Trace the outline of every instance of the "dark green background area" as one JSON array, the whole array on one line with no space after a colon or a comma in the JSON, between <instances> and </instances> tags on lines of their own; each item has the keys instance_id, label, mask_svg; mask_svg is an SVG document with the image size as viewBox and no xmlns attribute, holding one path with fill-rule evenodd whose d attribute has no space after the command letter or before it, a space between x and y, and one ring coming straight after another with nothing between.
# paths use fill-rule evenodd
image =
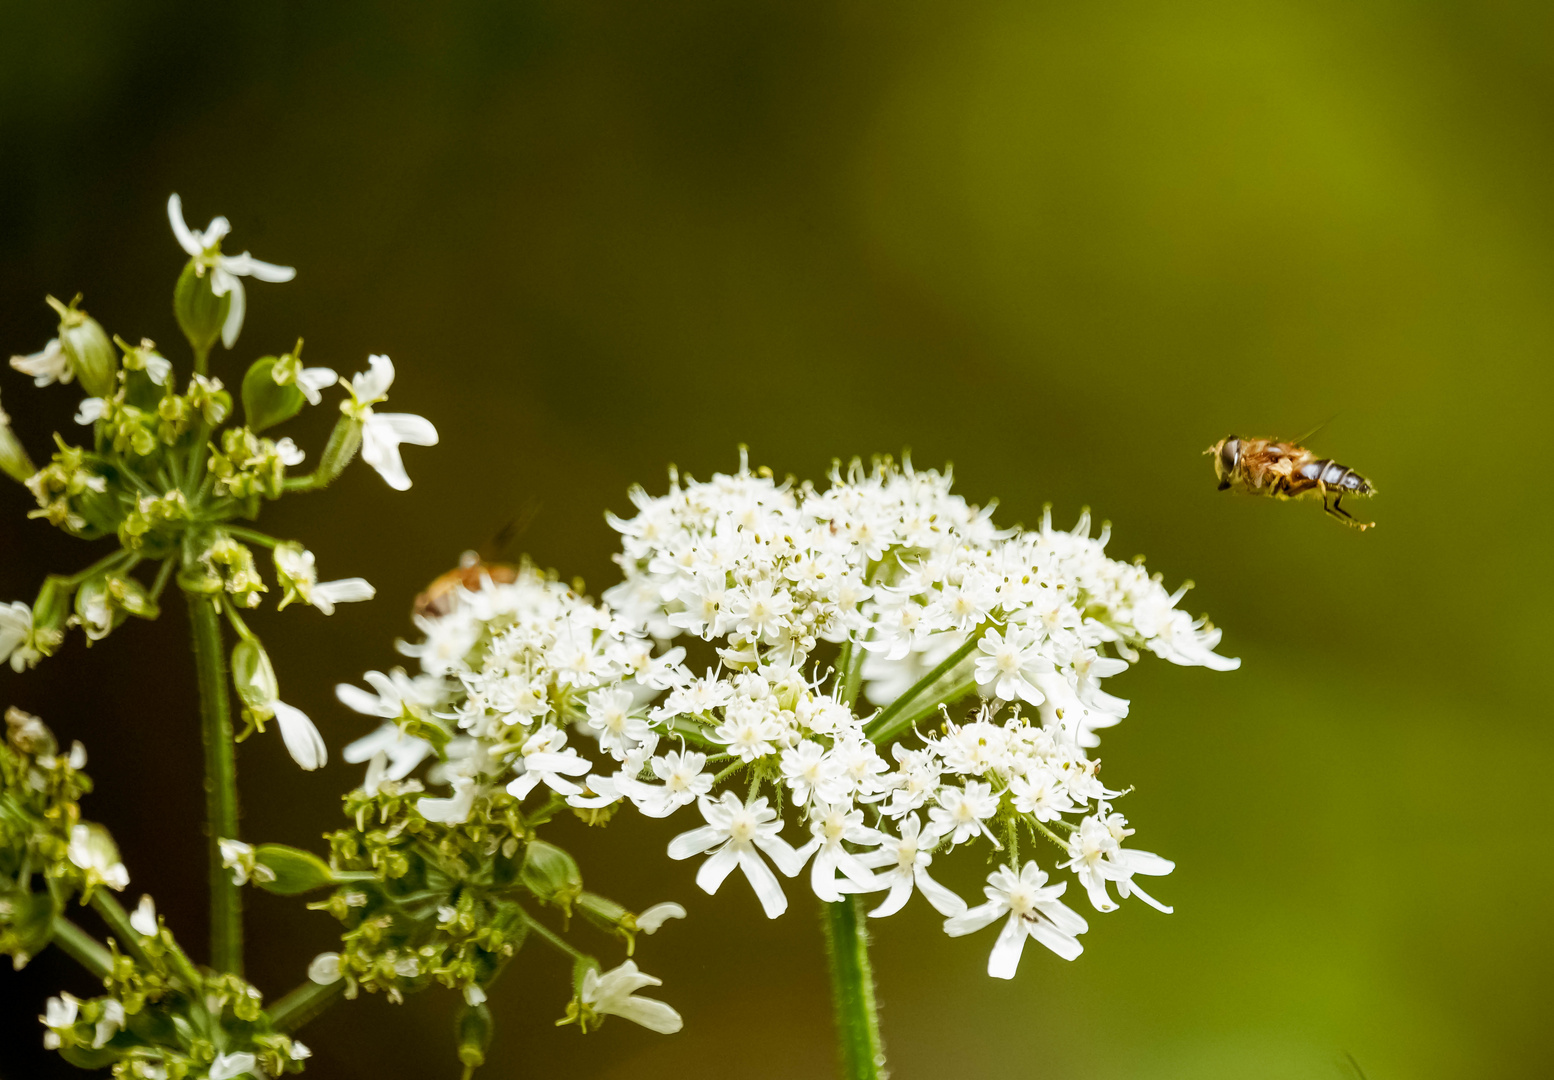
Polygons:
<instances>
[{"instance_id":1,"label":"dark green background area","mask_svg":"<svg viewBox=\"0 0 1554 1080\"><path fill-rule=\"evenodd\" d=\"M734 466L739 442L780 472L819 477L833 457L910 448L920 464L953 463L968 498L1001 498L1001 520L1034 522L1049 499L1065 524L1086 504L1115 524L1114 554L1144 552L1172 584L1190 576L1244 668L1224 675L1148 662L1115 682L1135 709L1102 750L1143 846L1176 858L1165 917L1138 904L1096 919L1075 964L1032 948L1013 984L984 975L992 934L951 941L922 902L874 927L886 1038L898 1077L1334 1078L1347 1050L1374 1080L1541 1075L1552 1056L1549 800L1549 487L1545 465L1554 335L1554 8L1542 3L773 3L9 4L0 15L0 349L31 352L51 334L43 293L74 294L114 332L155 338L182 364L168 298L181 263L162 206L178 190L196 227L220 212L235 222L229 248L298 267L294 284L253 284L244 338L215 368L232 384L250 358L307 337L306 359L348 372L383 351L399 366L390 407L427 415L443 445L405 451L415 488L400 496L359 465L331 492L269 507L261 525L313 547L326 577L365 575L380 590L373 604L255 615L290 700L316 718L335 759L322 773L299 774L273 733L239 748L247 836L308 844L338 819L338 794L358 778L338 750L369 726L333 701L333 684L391 664L415 591L532 501L540 508L521 544L541 563L606 587L615 538L602 519L635 480L661 491L668 462L700 475ZM533 946L498 986L491 1077L816 1077L833 1057L815 904L796 883L789 915L768 923L739 880L709 899L661 851L683 818L562 830L594 887L634 907L677 898L691 913L638 949L688 1023L668 1038L616 1021L590 1037L550 1026L567 998L565 965ZM0 696L88 743L99 787L87 810L115 827L133 877L191 944L205 935L198 738L182 610L0 680ZM1374 532L1343 530L1317 508L1219 496L1201 449L1228 432L1292 436L1337 415L1311 444L1375 480ZM377 999L339 1008L305 1032L316 1077L453 1077L449 996L439 991L394 1008ZM61 984L91 988L55 954L0 979L0 1076L68 1075L38 1048L42 999ZM270 996L294 985L335 924L289 900L252 896L250 974ZM84 566L92 552L24 517L26 492L0 486L0 599L30 599L43 573ZM0 399L35 454L70 423L75 396L2 371ZM333 417L321 409L293 426L315 458ZM961 860L945 877L973 897L982 867Z\"/></svg>"}]
</instances>

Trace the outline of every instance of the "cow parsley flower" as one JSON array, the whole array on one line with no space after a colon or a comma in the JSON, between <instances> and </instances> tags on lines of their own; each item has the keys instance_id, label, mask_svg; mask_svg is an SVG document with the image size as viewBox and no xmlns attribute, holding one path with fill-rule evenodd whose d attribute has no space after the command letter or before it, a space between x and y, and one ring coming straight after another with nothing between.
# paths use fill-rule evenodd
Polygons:
<instances>
[{"instance_id":1,"label":"cow parsley flower","mask_svg":"<svg viewBox=\"0 0 1554 1080\"><path fill-rule=\"evenodd\" d=\"M399 448L401 444L432 446L438 443L438 435L434 426L424 418L412 414L375 412L373 406L384 401L395 376L393 364L386 355L369 356L369 371L355 374L348 383L342 379L352 398L342 404L342 410L362 421L361 457L395 490L406 490L412 485L403 464Z\"/></svg>"},{"instance_id":2,"label":"cow parsley flower","mask_svg":"<svg viewBox=\"0 0 1554 1080\"><path fill-rule=\"evenodd\" d=\"M672 1034L682 1029L683 1021L677 1011L663 1001L635 996L638 991L646 987L663 985L661 980L640 971L634 961L629 960L601 975L596 968L590 968L584 975L580 991L580 1001L585 1009L597 1014L617 1015L657 1033Z\"/></svg>"},{"instance_id":3,"label":"cow parsley flower","mask_svg":"<svg viewBox=\"0 0 1554 1080\"><path fill-rule=\"evenodd\" d=\"M712 895L736 867L743 872L769 918L777 918L787 909L787 899L777 879L760 855L764 851L786 876L795 876L806 859L778 835L781 825L763 796L746 807L732 792L724 792L718 801L703 797L697 803L707 824L679 835L670 844L668 852L671 859L686 859L704 853L711 853L696 874L696 884Z\"/></svg>"},{"instance_id":4,"label":"cow parsley flower","mask_svg":"<svg viewBox=\"0 0 1554 1080\"><path fill-rule=\"evenodd\" d=\"M9 359L12 368L33 378L35 386L41 388L55 383L68 384L74 380L74 371L70 365L68 356L58 337L49 340L41 351L28 355L14 355Z\"/></svg>"},{"instance_id":5,"label":"cow parsley flower","mask_svg":"<svg viewBox=\"0 0 1554 1080\"><path fill-rule=\"evenodd\" d=\"M1008 918L989 957L988 974L996 978L1013 979L1027 938L1033 938L1064 959L1074 960L1083 950L1076 936L1089 930L1087 922L1058 899L1066 889L1067 882L1047 886L1047 876L1033 860L1026 863L1018 875L1006 864L992 873L985 888L986 903L946 919L945 930L951 936L961 936L981 929L1007 914Z\"/></svg>"},{"instance_id":6,"label":"cow parsley flower","mask_svg":"<svg viewBox=\"0 0 1554 1080\"><path fill-rule=\"evenodd\" d=\"M1139 891L1135 877L1169 872L1170 861L1120 844L1131 831L1110 806L1122 795L1098 780L1100 735L1128 715L1128 702L1105 689L1145 654L1226 670L1237 663L1215 653L1221 631L1178 610L1180 598L1137 562L1111 559L1084 515L1072 530L1003 528L952 490L950 475L886 461L834 470L824 487L747 469L697 482L672 473L666 494L631 490L632 516L608 518L621 537L621 580L595 602L527 565L452 591L402 650L421 664L420 676L367 676L377 693L342 687L341 700L386 723L348 753L370 763L369 786L406 772L438 746L421 812L440 822L461 823L498 790L552 808L560 800L594 822L627 805L646 817L669 817L696 803L704 823L674 836L667 853L677 861L702 857L695 881L710 894L739 868L770 918L787 910L783 881L808 867L807 888L829 903L853 894L883 894L870 916L888 918L920 891L957 936L1005 918L989 971L1012 976L1026 936L1071 957L1087 924L1059 901L1067 882L1049 882L1047 870L1071 870L1099 911ZM973 909L928 871L963 845L1013 854L1028 837L1047 837L1069 849L1056 865L1006 867L988 879L987 902ZM368 375L354 389L360 403L380 392Z\"/></svg>"},{"instance_id":7,"label":"cow parsley flower","mask_svg":"<svg viewBox=\"0 0 1554 1080\"><path fill-rule=\"evenodd\" d=\"M211 292L217 296L231 296L228 311L222 330L222 341L228 349L233 347L240 333L246 312L246 295L241 279L246 276L268 282L287 282L295 277L295 268L261 262L246 252L236 256L222 254L221 242L230 231L230 221L218 215L203 231L191 230L185 222L179 195L175 193L169 197L168 212L170 224L180 245L195 261L196 274L210 273Z\"/></svg>"}]
</instances>

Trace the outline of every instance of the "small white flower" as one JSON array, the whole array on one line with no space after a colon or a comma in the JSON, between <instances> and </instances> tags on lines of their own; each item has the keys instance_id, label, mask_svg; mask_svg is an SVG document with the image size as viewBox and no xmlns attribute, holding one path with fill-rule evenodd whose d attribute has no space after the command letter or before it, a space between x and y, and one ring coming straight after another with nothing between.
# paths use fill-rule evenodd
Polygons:
<instances>
[{"instance_id":1,"label":"small white flower","mask_svg":"<svg viewBox=\"0 0 1554 1080\"><path fill-rule=\"evenodd\" d=\"M203 231L190 230L183 216L180 197L176 193L171 195L168 204L169 221L180 245L196 262L196 272L203 275L208 269L211 275L211 291L216 297L230 295L229 311L222 329L222 341L228 349L233 347L241 330L246 309L246 296L241 277L248 276L265 282L287 282L295 277L295 268L261 262L246 252L236 256L228 256L221 253L220 243L230 230L230 224L226 218L217 216Z\"/></svg>"},{"instance_id":2,"label":"small white flower","mask_svg":"<svg viewBox=\"0 0 1554 1080\"><path fill-rule=\"evenodd\" d=\"M811 866L811 886L817 897L828 902L838 902L843 898L836 871L845 874L845 889L871 890L875 887L874 876L866 864L855 854L843 847L843 842L876 847L882 838L876 830L863 824L864 811L844 805L818 807L811 821L812 842L815 852Z\"/></svg>"},{"instance_id":3,"label":"small white flower","mask_svg":"<svg viewBox=\"0 0 1554 1080\"><path fill-rule=\"evenodd\" d=\"M677 861L710 852L710 856L697 871L696 882L706 893L713 894L736 866L744 872L769 918L776 918L786 910L787 899L777 879L758 852L765 852L786 876L792 877L800 871L807 856L795 850L779 836L781 823L763 795L747 808L733 792L724 792L718 802L703 796L697 802L707 824L677 836L670 843L667 854Z\"/></svg>"},{"instance_id":4,"label":"small white flower","mask_svg":"<svg viewBox=\"0 0 1554 1080\"><path fill-rule=\"evenodd\" d=\"M339 980L342 976L340 954L333 952L325 952L318 955L311 961L307 970L307 974L310 981L319 985L329 985Z\"/></svg>"},{"instance_id":5,"label":"small white flower","mask_svg":"<svg viewBox=\"0 0 1554 1080\"><path fill-rule=\"evenodd\" d=\"M587 759L580 757L573 748L565 746L567 734L554 726L545 725L526 740L520 751L523 772L507 786L507 791L516 798L524 799L541 781L561 795L573 795L581 793L582 787L564 777L585 775L592 768Z\"/></svg>"},{"instance_id":6,"label":"small white flower","mask_svg":"<svg viewBox=\"0 0 1554 1080\"><path fill-rule=\"evenodd\" d=\"M1029 861L1018 876L1006 865L991 874L984 890L988 902L945 920L945 932L951 936L960 936L980 930L1007 913L1008 919L989 957L988 974L994 978L1013 979L1027 938L1032 937L1064 959L1074 960L1083 950L1076 936L1087 931L1087 922L1058 899L1066 889L1067 882L1046 886L1047 876L1034 861Z\"/></svg>"},{"instance_id":7,"label":"small white flower","mask_svg":"<svg viewBox=\"0 0 1554 1080\"><path fill-rule=\"evenodd\" d=\"M812 798L819 802L831 804L845 801L849 790L842 762L817 742L806 740L783 751L780 760L782 775L792 791L792 800L795 805L807 805Z\"/></svg>"},{"instance_id":8,"label":"small white flower","mask_svg":"<svg viewBox=\"0 0 1554 1080\"><path fill-rule=\"evenodd\" d=\"M107 411L108 403L105 398L89 397L81 401L74 419L77 424L83 426L89 426L100 420Z\"/></svg>"},{"instance_id":9,"label":"small white flower","mask_svg":"<svg viewBox=\"0 0 1554 1080\"><path fill-rule=\"evenodd\" d=\"M650 736L651 731L645 719L632 715L634 697L630 690L620 687L596 690L588 695L586 706L587 728L597 738L602 749L619 760L624 758L627 752Z\"/></svg>"},{"instance_id":10,"label":"small white flower","mask_svg":"<svg viewBox=\"0 0 1554 1080\"><path fill-rule=\"evenodd\" d=\"M1111 812L1103 802L1099 814L1085 817L1069 840L1070 861L1059 865L1071 868L1079 879L1096 910L1109 913L1119 907L1107 892L1107 882L1115 882L1120 896L1125 899L1134 894L1156 909L1168 914L1174 909L1157 901L1133 881L1134 874L1156 876L1170 874L1176 866L1173 862L1151 852L1122 848L1121 841L1135 831L1126 827L1126 817Z\"/></svg>"},{"instance_id":11,"label":"small white flower","mask_svg":"<svg viewBox=\"0 0 1554 1080\"><path fill-rule=\"evenodd\" d=\"M87 872L88 883L101 883L117 892L128 886L129 877L112 837L104 827L94 824L78 824L73 827L67 853L72 864Z\"/></svg>"},{"instance_id":12,"label":"small white flower","mask_svg":"<svg viewBox=\"0 0 1554 1080\"><path fill-rule=\"evenodd\" d=\"M649 764L653 772L663 783L650 784L630 779L624 782L618 777L616 784L645 816L657 818L667 817L676 810L693 802L710 791L714 776L705 772L706 754L694 751L670 751L661 757L654 757Z\"/></svg>"},{"instance_id":13,"label":"small white flower","mask_svg":"<svg viewBox=\"0 0 1554 1080\"><path fill-rule=\"evenodd\" d=\"M438 434L434 426L424 418L413 414L375 412L371 406L384 400L394 378L394 367L386 355L369 356L369 372L355 374L347 385L353 400L344 406L363 423L361 452L363 460L378 472L394 490L406 490L412 485L402 461L399 446L404 443L422 446L432 446L438 444Z\"/></svg>"},{"instance_id":14,"label":"small white flower","mask_svg":"<svg viewBox=\"0 0 1554 1080\"><path fill-rule=\"evenodd\" d=\"M661 980L641 972L633 961L628 961L601 975L595 967L585 973L580 990L580 999L583 1006L595 1013L616 1015L661 1034L671 1034L680 1031L683 1023L677 1011L664 1002L635 996L635 992L645 987L663 985Z\"/></svg>"},{"instance_id":15,"label":"small white flower","mask_svg":"<svg viewBox=\"0 0 1554 1080\"><path fill-rule=\"evenodd\" d=\"M31 662L36 661L36 652L28 647L33 632L33 618L30 606L18 601L7 604L0 603L0 664L8 660L14 671L20 672Z\"/></svg>"},{"instance_id":16,"label":"small white flower","mask_svg":"<svg viewBox=\"0 0 1554 1080\"><path fill-rule=\"evenodd\" d=\"M270 868L257 863L253 846L244 842L227 838L218 838L218 846L224 868L232 870L232 880L234 885L243 886L251 880L261 882L274 880L274 873Z\"/></svg>"},{"instance_id":17,"label":"small white flower","mask_svg":"<svg viewBox=\"0 0 1554 1080\"><path fill-rule=\"evenodd\" d=\"M246 1052L218 1055L209 1067L208 1076L209 1080L234 1080L239 1077L251 1075L256 1067L257 1060L255 1054Z\"/></svg>"},{"instance_id":18,"label":"small white flower","mask_svg":"<svg viewBox=\"0 0 1554 1080\"><path fill-rule=\"evenodd\" d=\"M313 553L294 543L277 544L273 554L275 565L286 594L278 605L279 610L295 599L300 599L328 615L333 614L336 603L367 601L375 596L375 588L364 579L357 577L322 583L317 582L316 558Z\"/></svg>"},{"instance_id":19,"label":"small white flower","mask_svg":"<svg viewBox=\"0 0 1554 1080\"><path fill-rule=\"evenodd\" d=\"M965 842L980 832L998 844L983 822L997 812L999 800L991 791L991 785L980 781L967 781L964 788L947 785L940 789L937 796L938 805L929 810L929 817L936 832L948 837L952 846Z\"/></svg>"},{"instance_id":20,"label":"small white flower","mask_svg":"<svg viewBox=\"0 0 1554 1080\"><path fill-rule=\"evenodd\" d=\"M271 703L285 746L296 763L306 771L316 770L328 762L327 749L318 730L308 716L298 709L278 700Z\"/></svg>"},{"instance_id":21,"label":"small white flower","mask_svg":"<svg viewBox=\"0 0 1554 1080\"><path fill-rule=\"evenodd\" d=\"M654 934L668 919L684 919L688 913L680 904L672 902L663 902L650 907L635 917L636 928L647 935Z\"/></svg>"},{"instance_id":22,"label":"small white flower","mask_svg":"<svg viewBox=\"0 0 1554 1080\"><path fill-rule=\"evenodd\" d=\"M73 1027L79 1015L79 1000L66 992L60 995L48 998L46 1002L46 1013L38 1018L49 1030L44 1033L43 1044L46 1049L59 1049L61 1045L59 1031Z\"/></svg>"},{"instance_id":23,"label":"small white flower","mask_svg":"<svg viewBox=\"0 0 1554 1080\"><path fill-rule=\"evenodd\" d=\"M281 463L289 468L299 465L304 461L306 456L305 451L301 450L289 436L278 440L275 444L275 456Z\"/></svg>"},{"instance_id":24,"label":"small white flower","mask_svg":"<svg viewBox=\"0 0 1554 1080\"><path fill-rule=\"evenodd\" d=\"M295 384L309 404L316 406L322 402L322 390L338 384L339 376L335 370L327 367L300 368L295 377Z\"/></svg>"},{"instance_id":25,"label":"small white flower","mask_svg":"<svg viewBox=\"0 0 1554 1080\"><path fill-rule=\"evenodd\" d=\"M136 909L130 916L129 921L132 928L138 933L144 936L153 937L158 934L159 927L153 898L148 894L143 894Z\"/></svg>"},{"instance_id":26,"label":"small white flower","mask_svg":"<svg viewBox=\"0 0 1554 1080\"><path fill-rule=\"evenodd\" d=\"M864 865L889 868L878 875L870 891L888 888L889 892L879 906L868 914L872 917L886 917L900 911L910 898L914 885L940 914L950 917L963 913L968 906L959 896L932 878L927 869L932 861L931 851L940 838L931 830L923 832L919 816L914 813L901 820L898 838L881 833L878 849L859 856Z\"/></svg>"},{"instance_id":27,"label":"small white flower","mask_svg":"<svg viewBox=\"0 0 1554 1080\"><path fill-rule=\"evenodd\" d=\"M69 363L68 357L58 338L53 338L38 352L26 356L15 355L10 358L12 368L33 378L36 387L45 387L57 381L67 385L74 380L74 372Z\"/></svg>"},{"instance_id":28,"label":"small white flower","mask_svg":"<svg viewBox=\"0 0 1554 1080\"><path fill-rule=\"evenodd\" d=\"M1028 627L1009 627L1006 636L990 628L978 643L978 655L975 664L975 677L979 687L991 687L992 694L1005 701L1022 700L1034 706L1042 704L1044 697L1034 684L1037 678L1051 670L1052 666L1036 647L1036 632Z\"/></svg>"},{"instance_id":29,"label":"small white flower","mask_svg":"<svg viewBox=\"0 0 1554 1080\"><path fill-rule=\"evenodd\" d=\"M116 999L108 998L102 1003L100 1016L94 1028L93 1049L101 1049L124 1026L126 1019L126 1012L122 1003Z\"/></svg>"}]
</instances>

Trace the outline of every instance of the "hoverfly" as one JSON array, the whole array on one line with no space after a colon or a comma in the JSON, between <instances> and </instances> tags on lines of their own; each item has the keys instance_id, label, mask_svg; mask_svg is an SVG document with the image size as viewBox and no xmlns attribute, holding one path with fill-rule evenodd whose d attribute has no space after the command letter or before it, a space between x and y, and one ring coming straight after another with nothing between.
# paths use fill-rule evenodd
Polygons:
<instances>
[{"instance_id":1,"label":"hoverfly","mask_svg":"<svg viewBox=\"0 0 1554 1080\"><path fill-rule=\"evenodd\" d=\"M1282 499L1298 499L1313 495L1321 497L1325 511L1345 524L1363 531L1375 524L1358 522L1340 505L1343 497L1367 497L1376 494L1375 485L1354 470L1331 459L1320 458L1296 441L1281 441L1230 435L1211 446L1204 454L1212 455L1220 491L1232 489Z\"/></svg>"},{"instance_id":2,"label":"hoverfly","mask_svg":"<svg viewBox=\"0 0 1554 1080\"><path fill-rule=\"evenodd\" d=\"M517 579L517 568L500 560L527 529L539 510L538 501L530 500L522 508L519 513L479 550L469 550L464 552L457 567L438 576L415 598L413 609L415 615L435 618L448 614L456 603L459 588L475 592L486 578L496 584L509 584Z\"/></svg>"}]
</instances>

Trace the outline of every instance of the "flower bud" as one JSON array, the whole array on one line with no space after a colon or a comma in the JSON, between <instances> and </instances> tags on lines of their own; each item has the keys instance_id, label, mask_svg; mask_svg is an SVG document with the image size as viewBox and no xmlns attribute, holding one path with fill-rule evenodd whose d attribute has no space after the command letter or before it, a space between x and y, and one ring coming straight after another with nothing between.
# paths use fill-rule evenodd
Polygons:
<instances>
[{"instance_id":1,"label":"flower bud","mask_svg":"<svg viewBox=\"0 0 1554 1080\"><path fill-rule=\"evenodd\" d=\"M259 721L267 720L274 716L274 706L279 697L278 682L267 653L255 638L241 638L234 647L232 654L232 676L235 687L246 711Z\"/></svg>"},{"instance_id":2,"label":"flower bud","mask_svg":"<svg viewBox=\"0 0 1554 1080\"><path fill-rule=\"evenodd\" d=\"M54 755L59 747L56 739L50 730L39 718L13 706L7 709L5 716L7 727L7 740L13 748L34 757Z\"/></svg>"},{"instance_id":3,"label":"flower bud","mask_svg":"<svg viewBox=\"0 0 1554 1080\"><path fill-rule=\"evenodd\" d=\"M305 401L303 393L295 384L294 374L284 385L277 384L276 367L288 361L294 366L298 363L290 356L281 358L266 356L255 361L248 370L243 381L241 392L247 425L255 433L290 419L300 411Z\"/></svg>"},{"instance_id":4,"label":"flower bud","mask_svg":"<svg viewBox=\"0 0 1554 1080\"><path fill-rule=\"evenodd\" d=\"M19 970L35 955L47 946L52 936L53 918L57 914L53 898L48 891L32 892L18 890L0 899L0 942L4 942L3 951L11 954L13 967Z\"/></svg>"},{"instance_id":5,"label":"flower bud","mask_svg":"<svg viewBox=\"0 0 1554 1080\"><path fill-rule=\"evenodd\" d=\"M115 607L135 617L146 619L156 619L159 614L159 606L151 597L144 585L133 577L113 577L108 580L108 590L111 601Z\"/></svg>"},{"instance_id":6,"label":"flower bud","mask_svg":"<svg viewBox=\"0 0 1554 1080\"><path fill-rule=\"evenodd\" d=\"M93 397L106 398L113 395L117 387L118 357L113 344L99 323L77 307L81 297L77 296L68 307L51 296L46 299L60 316L59 340L72 370L86 391Z\"/></svg>"},{"instance_id":7,"label":"flower bud","mask_svg":"<svg viewBox=\"0 0 1554 1080\"><path fill-rule=\"evenodd\" d=\"M99 575L90 579L79 588L75 597L75 614L71 622L82 627L89 643L103 639L123 621L123 615L114 605L107 576Z\"/></svg>"},{"instance_id":8,"label":"flower bud","mask_svg":"<svg viewBox=\"0 0 1554 1080\"><path fill-rule=\"evenodd\" d=\"M492 1021L488 1007L483 1003L474 1006L466 1005L461 1008L456 1018L456 1028L459 1061L465 1066L464 1076L466 1080L473 1075L474 1070L485 1063L485 1056L493 1035Z\"/></svg>"},{"instance_id":9,"label":"flower bud","mask_svg":"<svg viewBox=\"0 0 1554 1080\"><path fill-rule=\"evenodd\" d=\"M578 865L571 855L559 848L543 841L535 840L528 844L519 874L520 882L541 902L557 907L570 914L572 904L584 890Z\"/></svg>"},{"instance_id":10,"label":"flower bud","mask_svg":"<svg viewBox=\"0 0 1554 1080\"><path fill-rule=\"evenodd\" d=\"M175 288L174 312L181 329L196 353L206 353L220 336L230 308L231 294L218 297L213 293L210 275L202 274L197 260L191 259L181 273Z\"/></svg>"},{"instance_id":11,"label":"flower bud","mask_svg":"<svg viewBox=\"0 0 1554 1080\"><path fill-rule=\"evenodd\" d=\"M37 471L22 445L10 425L10 417L0 408L0 471L23 483Z\"/></svg>"},{"instance_id":12,"label":"flower bud","mask_svg":"<svg viewBox=\"0 0 1554 1080\"><path fill-rule=\"evenodd\" d=\"M266 844L255 847L254 856L256 864L269 870L270 875L255 875L254 881L267 891L280 895L292 896L334 884L335 880L330 868L320 858L304 850L277 844Z\"/></svg>"}]
</instances>

